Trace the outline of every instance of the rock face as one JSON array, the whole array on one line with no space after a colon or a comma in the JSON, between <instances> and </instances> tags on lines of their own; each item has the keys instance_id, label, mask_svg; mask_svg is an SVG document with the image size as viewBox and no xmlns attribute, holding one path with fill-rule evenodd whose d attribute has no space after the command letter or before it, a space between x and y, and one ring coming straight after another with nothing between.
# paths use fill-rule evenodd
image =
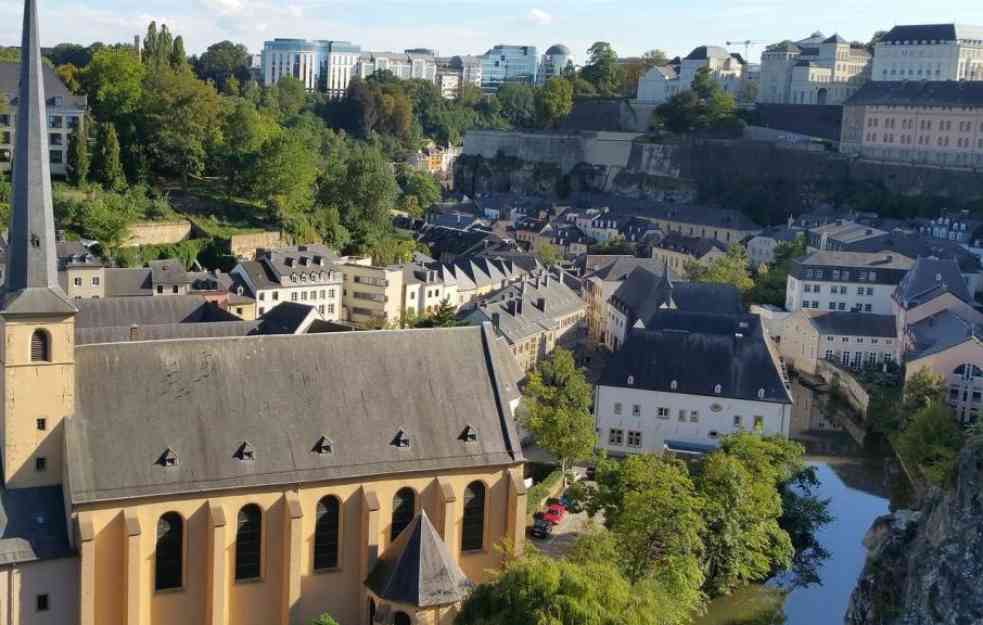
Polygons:
<instances>
[{"instance_id":1,"label":"rock face","mask_svg":"<svg viewBox=\"0 0 983 625\"><path fill-rule=\"evenodd\" d=\"M846 625L983 625L983 440L967 445L960 456L955 488L944 493L937 491L930 494L922 512L901 511L877 519L866 535L865 544L869 550L867 563L853 592L845 619Z\"/></svg>"}]
</instances>

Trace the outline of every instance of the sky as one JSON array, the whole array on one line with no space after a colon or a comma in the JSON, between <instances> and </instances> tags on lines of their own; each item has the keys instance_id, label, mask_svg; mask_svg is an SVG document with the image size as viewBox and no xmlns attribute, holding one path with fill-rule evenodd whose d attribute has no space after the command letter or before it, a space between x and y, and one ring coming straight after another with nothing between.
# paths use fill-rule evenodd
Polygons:
<instances>
[{"instance_id":1,"label":"sky","mask_svg":"<svg viewBox=\"0 0 983 625\"><path fill-rule=\"evenodd\" d=\"M885 30L896 24L957 22L983 25L983 0L950 0L938 4L916 0L827 0L823 2L776 0L554 0L217 0L39 0L42 44L132 41L133 35L142 34L151 20L167 24L172 31L183 36L189 53L199 53L212 43L226 39L244 43L252 52L260 52L264 40L283 37L347 40L362 46L362 50L397 51L417 47L436 49L440 55L481 54L497 43L538 46L540 54L550 45L561 42L571 48L579 64L594 41L609 41L620 56L633 56L654 48L665 50L671 56L684 55L697 45L726 45L727 41L755 40L771 43L787 39L802 39L818 29L827 35L837 32L849 40L867 41L875 30ZM0 46L19 45L23 0L0 0ZM757 60L762 46L751 46L750 57ZM731 51L744 53L744 45L729 45Z\"/></svg>"}]
</instances>

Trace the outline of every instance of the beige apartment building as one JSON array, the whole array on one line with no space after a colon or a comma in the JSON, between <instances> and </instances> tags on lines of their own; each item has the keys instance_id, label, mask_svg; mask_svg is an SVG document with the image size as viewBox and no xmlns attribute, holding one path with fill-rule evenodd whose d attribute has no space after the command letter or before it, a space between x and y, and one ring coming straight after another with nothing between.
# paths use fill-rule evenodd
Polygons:
<instances>
[{"instance_id":1,"label":"beige apartment building","mask_svg":"<svg viewBox=\"0 0 983 625\"><path fill-rule=\"evenodd\" d=\"M852 44L837 34L827 38L818 32L799 41L784 41L770 46L762 53L760 85L757 99L759 103L834 105L842 103L857 90L870 76L871 55L862 45Z\"/></svg>"},{"instance_id":2,"label":"beige apartment building","mask_svg":"<svg viewBox=\"0 0 983 625\"><path fill-rule=\"evenodd\" d=\"M652 244L652 258L658 260L660 264L667 266L674 272L682 276L686 276L686 268L691 262L706 266L716 259L726 255L726 246L717 239L685 236L674 232L667 235L660 241Z\"/></svg>"},{"instance_id":3,"label":"beige apartment building","mask_svg":"<svg viewBox=\"0 0 983 625\"><path fill-rule=\"evenodd\" d=\"M885 363L900 363L902 342L898 339L895 317L891 315L881 315L853 312L799 310L784 320L778 346L784 362L795 369L815 376L818 360L827 360L845 368L859 369L881 365Z\"/></svg>"},{"instance_id":4,"label":"beige apartment building","mask_svg":"<svg viewBox=\"0 0 983 625\"><path fill-rule=\"evenodd\" d=\"M970 169L983 167L983 81L950 81L938 82L916 81L871 81L845 103L840 151L873 160L892 161L952 168Z\"/></svg>"}]
</instances>

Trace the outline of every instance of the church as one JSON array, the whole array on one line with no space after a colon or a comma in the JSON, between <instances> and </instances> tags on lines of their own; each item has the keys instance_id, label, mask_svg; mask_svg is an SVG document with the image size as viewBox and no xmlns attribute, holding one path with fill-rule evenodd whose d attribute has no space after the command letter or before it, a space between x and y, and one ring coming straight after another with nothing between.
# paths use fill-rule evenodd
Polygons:
<instances>
[{"instance_id":1,"label":"church","mask_svg":"<svg viewBox=\"0 0 983 625\"><path fill-rule=\"evenodd\" d=\"M525 522L524 460L510 407L518 395L510 357L489 325L447 329L302 335L195 336L148 341L124 334L80 345L77 306L59 286L36 0L25 0L17 126L6 289L0 308L3 484L0 490L0 612L7 623L106 625L304 625L326 612L343 625L448 625L467 590L523 546ZM139 300L121 308L108 298L89 305L88 315L108 314L141 316Z\"/></svg>"}]
</instances>

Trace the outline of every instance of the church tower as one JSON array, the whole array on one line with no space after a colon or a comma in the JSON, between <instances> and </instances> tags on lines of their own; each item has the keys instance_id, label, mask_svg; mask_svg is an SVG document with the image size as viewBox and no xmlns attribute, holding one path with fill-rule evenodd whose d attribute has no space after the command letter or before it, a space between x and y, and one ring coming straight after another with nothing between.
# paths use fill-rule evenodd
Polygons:
<instances>
[{"instance_id":1,"label":"church tower","mask_svg":"<svg viewBox=\"0 0 983 625\"><path fill-rule=\"evenodd\" d=\"M0 313L0 333L3 337L0 359L2 395L2 469L5 486L10 489L60 484L62 480L63 438L63 419L74 412L74 323L77 310L58 282L47 130L47 117L36 0L25 0L14 157L12 206L8 240L7 280Z\"/></svg>"}]
</instances>

